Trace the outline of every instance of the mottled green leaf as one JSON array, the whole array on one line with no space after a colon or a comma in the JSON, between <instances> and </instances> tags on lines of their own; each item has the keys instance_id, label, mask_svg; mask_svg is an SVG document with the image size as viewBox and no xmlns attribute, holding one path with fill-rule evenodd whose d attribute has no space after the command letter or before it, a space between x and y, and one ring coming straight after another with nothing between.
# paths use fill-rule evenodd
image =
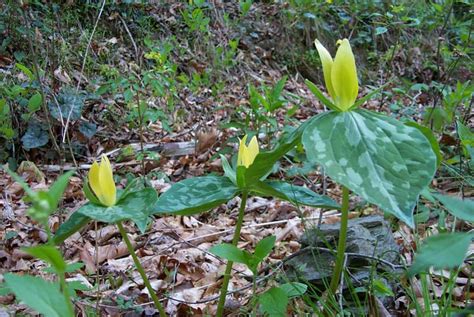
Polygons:
<instances>
[{"instance_id":1,"label":"mottled green leaf","mask_svg":"<svg viewBox=\"0 0 474 317\"><path fill-rule=\"evenodd\" d=\"M415 257L414 261L409 270L409 275L413 275L422 272L426 272L431 267L437 269L452 268L461 265L463 262L472 239L474 236L472 233L444 233L429 237L428 237L423 243Z\"/></svg>"},{"instance_id":2,"label":"mottled green leaf","mask_svg":"<svg viewBox=\"0 0 474 317\"><path fill-rule=\"evenodd\" d=\"M473 222L474 224L474 200L467 198L463 200L459 198L447 195L437 194L433 194L434 197L441 202L450 213L455 216L466 221Z\"/></svg>"},{"instance_id":3,"label":"mottled green leaf","mask_svg":"<svg viewBox=\"0 0 474 317\"><path fill-rule=\"evenodd\" d=\"M209 210L218 206L228 201L237 195L239 190L227 177L217 176L202 176L183 180L175 184L163 194L158 199L155 205L150 211L152 214L159 213L182 215L189 215Z\"/></svg>"},{"instance_id":4,"label":"mottled green leaf","mask_svg":"<svg viewBox=\"0 0 474 317\"><path fill-rule=\"evenodd\" d=\"M9 289L14 293L18 300L22 301L30 307L46 317L67 317L72 315L69 312L67 304L64 297L59 290L59 285L46 281L41 278L26 275L22 276L8 273L3 276Z\"/></svg>"},{"instance_id":5,"label":"mottled green leaf","mask_svg":"<svg viewBox=\"0 0 474 317\"><path fill-rule=\"evenodd\" d=\"M296 205L303 205L322 208L334 209L338 209L341 207L336 202L329 197L324 195L320 195L305 187L295 185L280 181L266 181L265 183L285 196L287 201L289 201ZM282 199L282 196L278 197Z\"/></svg>"},{"instance_id":6,"label":"mottled green leaf","mask_svg":"<svg viewBox=\"0 0 474 317\"><path fill-rule=\"evenodd\" d=\"M92 219L76 211L63 223L59 227L54 236L53 240L56 245L60 244L70 236L81 229L83 227Z\"/></svg>"},{"instance_id":7,"label":"mottled green leaf","mask_svg":"<svg viewBox=\"0 0 474 317\"><path fill-rule=\"evenodd\" d=\"M408 126L392 118L376 113L360 109L355 111L343 112L327 112L314 118L303 134L302 141L310 160L323 166L327 174L333 179L382 209L394 215L411 226L414 226L413 210L422 189L428 185L434 175L436 168L436 157L428 140L418 129Z\"/></svg>"},{"instance_id":8,"label":"mottled green leaf","mask_svg":"<svg viewBox=\"0 0 474 317\"><path fill-rule=\"evenodd\" d=\"M151 188L143 188L145 189L128 194L125 198L120 200L116 205L109 207L102 206L89 203L80 208L77 212L90 218L99 221L109 223L115 223L119 221L131 219L143 219L149 214L151 209L155 204L157 200L157 196L155 190Z\"/></svg>"}]
</instances>

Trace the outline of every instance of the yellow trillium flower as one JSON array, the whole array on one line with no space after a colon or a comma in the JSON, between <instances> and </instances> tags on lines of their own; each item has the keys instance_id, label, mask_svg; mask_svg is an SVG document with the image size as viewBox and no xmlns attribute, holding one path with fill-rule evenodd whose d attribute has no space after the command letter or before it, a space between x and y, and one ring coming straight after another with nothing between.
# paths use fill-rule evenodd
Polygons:
<instances>
[{"instance_id":1,"label":"yellow trillium flower","mask_svg":"<svg viewBox=\"0 0 474 317\"><path fill-rule=\"evenodd\" d=\"M240 166L244 166L247 168L254 162L255 158L259 153L259 147L258 142L256 136L255 136L250 140L249 145L246 145L247 138L246 134L240 141L237 161L237 165Z\"/></svg>"},{"instance_id":2,"label":"yellow trillium flower","mask_svg":"<svg viewBox=\"0 0 474 317\"><path fill-rule=\"evenodd\" d=\"M321 60L326 87L330 96L331 96L336 107L343 111L348 110L354 103L358 94L358 81L354 55L353 55L349 41L346 39L336 41L339 46L334 61L330 54L324 46L317 40L315 40L315 45Z\"/></svg>"},{"instance_id":3,"label":"yellow trillium flower","mask_svg":"<svg viewBox=\"0 0 474 317\"><path fill-rule=\"evenodd\" d=\"M116 189L115 184L113 178L113 174L111 165L106 155L103 155L99 164L95 160L93 163L88 174L88 179L89 185L92 190L99 201L104 205L109 207L115 205L116 201Z\"/></svg>"}]
</instances>

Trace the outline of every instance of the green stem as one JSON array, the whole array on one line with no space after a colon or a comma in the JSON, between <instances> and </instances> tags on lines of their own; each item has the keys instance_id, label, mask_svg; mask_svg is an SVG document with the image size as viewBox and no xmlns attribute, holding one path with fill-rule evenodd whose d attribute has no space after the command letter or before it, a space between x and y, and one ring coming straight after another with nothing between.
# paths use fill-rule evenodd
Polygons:
<instances>
[{"instance_id":1,"label":"green stem","mask_svg":"<svg viewBox=\"0 0 474 317\"><path fill-rule=\"evenodd\" d=\"M68 310L70 314L70 316L75 316L74 309L72 305L71 299L70 297L69 290L67 286L65 278L65 274L64 272L60 272L59 274L58 272L59 277L59 281L62 292L68 307Z\"/></svg>"},{"instance_id":2,"label":"green stem","mask_svg":"<svg viewBox=\"0 0 474 317\"><path fill-rule=\"evenodd\" d=\"M133 259L135 265L142 278L145 285L158 311L159 311L160 317L167 317L166 313L157 296L151 285L141 264L130 241L126 232L121 222L117 222L118 229L124 240L126 244L127 248Z\"/></svg>"},{"instance_id":3,"label":"green stem","mask_svg":"<svg viewBox=\"0 0 474 317\"><path fill-rule=\"evenodd\" d=\"M216 316L219 317L223 316L224 309L228 286L230 280L233 263L232 261L228 261L226 267L222 286L218 304ZM239 240L241 231L248 194L246 190L242 194L241 206L240 205L238 218L232 242L232 243L236 247Z\"/></svg>"},{"instance_id":4,"label":"green stem","mask_svg":"<svg viewBox=\"0 0 474 317\"><path fill-rule=\"evenodd\" d=\"M341 275L343 269L345 252L347 231L348 223L349 199L349 190L343 186L342 191L341 221L340 229L339 238L337 249L336 261L334 270L333 274L329 288L331 294L335 294L338 288L339 283Z\"/></svg>"}]
</instances>

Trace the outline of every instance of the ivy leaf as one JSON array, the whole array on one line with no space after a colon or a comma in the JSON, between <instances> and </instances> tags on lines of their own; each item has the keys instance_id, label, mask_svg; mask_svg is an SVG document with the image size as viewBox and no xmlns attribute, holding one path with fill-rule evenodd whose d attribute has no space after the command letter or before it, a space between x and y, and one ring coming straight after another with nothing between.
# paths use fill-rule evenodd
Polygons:
<instances>
[{"instance_id":1,"label":"ivy leaf","mask_svg":"<svg viewBox=\"0 0 474 317\"><path fill-rule=\"evenodd\" d=\"M418 129L408 126L394 119L381 114L361 109L355 111L341 112L326 112L312 119L309 125L303 134L302 141L310 160L323 166L330 177L359 195L369 202L394 215L409 225L414 227L413 210L420 193L429 183L434 175L436 168L436 157L428 140Z\"/></svg>"},{"instance_id":2,"label":"ivy leaf","mask_svg":"<svg viewBox=\"0 0 474 317\"><path fill-rule=\"evenodd\" d=\"M31 121L28 125L27 131L26 132L21 139L22 141L23 147L27 150L34 148L38 148L47 144L49 140L48 132L43 126L43 125L36 121Z\"/></svg>"},{"instance_id":3,"label":"ivy leaf","mask_svg":"<svg viewBox=\"0 0 474 317\"><path fill-rule=\"evenodd\" d=\"M74 121L80 119L85 99L85 96L81 94L76 92L75 89L68 87L64 87L56 98L57 102L49 102L49 108L50 112L53 117L59 120L62 118L67 119L70 113L70 120Z\"/></svg>"}]
</instances>

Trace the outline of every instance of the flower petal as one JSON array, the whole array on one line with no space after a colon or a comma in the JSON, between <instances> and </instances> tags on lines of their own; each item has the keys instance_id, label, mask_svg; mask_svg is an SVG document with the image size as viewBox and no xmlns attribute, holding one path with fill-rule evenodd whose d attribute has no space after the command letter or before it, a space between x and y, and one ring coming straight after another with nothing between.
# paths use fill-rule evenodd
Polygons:
<instances>
[{"instance_id":1,"label":"flower petal","mask_svg":"<svg viewBox=\"0 0 474 317\"><path fill-rule=\"evenodd\" d=\"M99 198L102 194L99 177L99 166L95 159L89 171L88 176L88 180L90 187L97 198Z\"/></svg>"},{"instance_id":2,"label":"flower petal","mask_svg":"<svg viewBox=\"0 0 474 317\"><path fill-rule=\"evenodd\" d=\"M358 91L358 81L355 60L349 41L346 39L338 40L339 47L337 51L331 71L331 78L333 87L336 97L335 104L343 111L349 109L354 103L357 97Z\"/></svg>"},{"instance_id":3,"label":"flower petal","mask_svg":"<svg viewBox=\"0 0 474 317\"><path fill-rule=\"evenodd\" d=\"M248 146L248 155L249 165L250 165L254 162L255 158L259 153L259 147L257 139L255 135L251 140Z\"/></svg>"},{"instance_id":4,"label":"flower petal","mask_svg":"<svg viewBox=\"0 0 474 317\"><path fill-rule=\"evenodd\" d=\"M245 166L245 161L246 145L247 135L246 135L240 140L239 145L238 155L237 162L237 166Z\"/></svg>"},{"instance_id":5,"label":"flower petal","mask_svg":"<svg viewBox=\"0 0 474 317\"><path fill-rule=\"evenodd\" d=\"M99 170L99 176L102 195L99 198L102 203L107 206L113 206L116 201L116 189L115 184L113 178L113 174L112 170L111 165L107 157L103 154Z\"/></svg>"},{"instance_id":6,"label":"flower petal","mask_svg":"<svg viewBox=\"0 0 474 317\"><path fill-rule=\"evenodd\" d=\"M334 102L335 101L336 95L332 84L331 73L333 65L333 60L330 54L324 46L316 39L314 43L318 52L322 65L325 83L329 94L332 98Z\"/></svg>"}]
</instances>

